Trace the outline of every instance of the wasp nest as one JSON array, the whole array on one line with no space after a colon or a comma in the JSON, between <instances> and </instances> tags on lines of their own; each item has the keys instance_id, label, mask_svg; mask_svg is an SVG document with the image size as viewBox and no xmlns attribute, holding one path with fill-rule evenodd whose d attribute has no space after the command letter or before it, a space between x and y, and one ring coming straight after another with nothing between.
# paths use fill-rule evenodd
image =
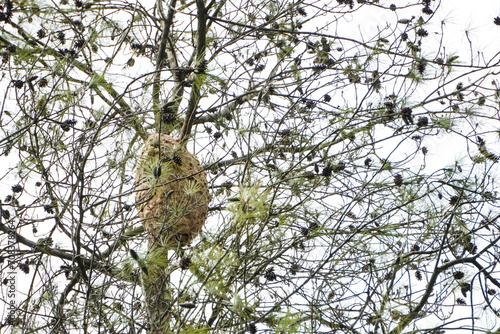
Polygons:
<instances>
[{"instance_id":1,"label":"wasp nest","mask_svg":"<svg viewBox=\"0 0 500 334\"><path fill-rule=\"evenodd\" d=\"M140 217L145 230L150 235L150 243L164 247L175 248L188 245L199 233L207 218L209 197L207 179L201 165L194 155L190 154L185 147L181 146L179 141L165 134L154 134L149 136L137 169L136 178L136 201Z\"/></svg>"}]
</instances>

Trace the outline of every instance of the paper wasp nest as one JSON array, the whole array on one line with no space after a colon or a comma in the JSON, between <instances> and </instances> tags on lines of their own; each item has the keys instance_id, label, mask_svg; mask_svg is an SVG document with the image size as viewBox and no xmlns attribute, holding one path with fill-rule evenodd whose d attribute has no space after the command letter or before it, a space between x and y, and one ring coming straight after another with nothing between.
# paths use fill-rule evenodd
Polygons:
<instances>
[{"instance_id":1,"label":"paper wasp nest","mask_svg":"<svg viewBox=\"0 0 500 334\"><path fill-rule=\"evenodd\" d=\"M187 245L197 236L207 219L209 196L207 180L201 165L194 155L190 154L185 147L181 147L179 141L165 134L151 134L147 141L137 168L136 179L136 202L140 217L145 230L150 236L150 244L173 248Z\"/></svg>"}]
</instances>

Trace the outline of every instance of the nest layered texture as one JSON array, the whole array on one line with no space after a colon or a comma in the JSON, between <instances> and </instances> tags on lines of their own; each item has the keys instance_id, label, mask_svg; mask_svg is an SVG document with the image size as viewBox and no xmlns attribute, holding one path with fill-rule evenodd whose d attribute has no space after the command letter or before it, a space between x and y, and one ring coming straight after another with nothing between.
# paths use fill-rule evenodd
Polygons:
<instances>
[{"instance_id":1,"label":"nest layered texture","mask_svg":"<svg viewBox=\"0 0 500 334\"><path fill-rule=\"evenodd\" d=\"M149 136L144 149L137 169L136 180L136 201L142 223L150 238L150 243L162 247L175 248L188 245L199 233L207 219L209 196L207 180L201 165L194 155L190 154L185 147L181 147L179 141L165 134L154 134Z\"/></svg>"}]
</instances>

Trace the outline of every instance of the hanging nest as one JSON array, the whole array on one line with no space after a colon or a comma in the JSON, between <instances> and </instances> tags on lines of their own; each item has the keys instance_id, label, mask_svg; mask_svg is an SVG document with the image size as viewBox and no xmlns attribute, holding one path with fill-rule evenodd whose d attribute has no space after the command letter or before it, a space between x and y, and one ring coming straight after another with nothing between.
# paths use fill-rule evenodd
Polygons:
<instances>
[{"instance_id":1,"label":"hanging nest","mask_svg":"<svg viewBox=\"0 0 500 334\"><path fill-rule=\"evenodd\" d=\"M194 155L190 154L185 147L181 146L179 141L165 134L152 134L148 138L139 163L136 174L136 201L140 217L145 231L150 235L150 245L172 248L187 246L199 233L207 219L209 196L207 179L201 165Z\"/></svg>"}]
</instances>

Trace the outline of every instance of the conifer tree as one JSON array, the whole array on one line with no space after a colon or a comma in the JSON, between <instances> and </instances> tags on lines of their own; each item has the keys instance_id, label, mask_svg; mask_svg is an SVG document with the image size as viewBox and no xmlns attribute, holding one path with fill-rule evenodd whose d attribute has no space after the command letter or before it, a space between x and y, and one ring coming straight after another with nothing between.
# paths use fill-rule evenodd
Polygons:
<instances>
[{"instance_id":1,"label":"conifer tree","mask_svg":"<svg viewBox=\"0 0 500 334\"><path fill-rule=\"evenodd\" d=\"M497 77L498 54L490 37L499 30L500 20L492 10L488 21L477 23L493 33L476 35L464 22L458 32L448 14L455 1L408 0L260 1L171 0L150 2L79 0L48 2L36 0L4 0L0 9L1 103L0 112L0 214L1 300L6 303L0 326L15 333L446 333L456 329L496 332L500 289L497 192L500 88ZM457 36L468 48L452 43Z\"/></svg>"}]
</instances>

